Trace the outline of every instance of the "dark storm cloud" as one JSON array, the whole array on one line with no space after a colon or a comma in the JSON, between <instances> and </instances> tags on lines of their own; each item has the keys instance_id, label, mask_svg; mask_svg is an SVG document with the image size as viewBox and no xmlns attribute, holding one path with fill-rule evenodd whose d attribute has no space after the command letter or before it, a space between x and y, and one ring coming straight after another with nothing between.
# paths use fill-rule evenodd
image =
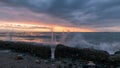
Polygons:
<instances>
[{"instance_id":1,"label":"dark storm cloud","mask_svg":"<svg viewBox=\"0 0 120 68\"><path fill-rule=\"evenodd\" d=\"M74 25L76 25L90 27L96 28L96 27L100 28L101 27L105 27L120 26L119 21L120 23L120 12L119 14L120 10L120 0L0 0L1 3L4 3L9 6L15 7L19 7L28 9L36 13L42 13L47 14L54 18L57 18L69 21L71 23Z\"/></svg>"},{"instance_id":2,"label":"dark storm cloud","mask_svg":"<svg viewBox=\"0 0 120 68\"><path fill-rule=\"evenodd\" d=\"M15 7L17 6L18 7L25 7L32 10L33 11L40 12L44 12L49 13L54 15L63 17L65 15L63 14L68 15L66 13L68 13L78 9L83 9L84 7L83 6L90 0L33 0L35 1L31 0L2 0L0 1L6 3Z\"/></svg>"}]
</instances>

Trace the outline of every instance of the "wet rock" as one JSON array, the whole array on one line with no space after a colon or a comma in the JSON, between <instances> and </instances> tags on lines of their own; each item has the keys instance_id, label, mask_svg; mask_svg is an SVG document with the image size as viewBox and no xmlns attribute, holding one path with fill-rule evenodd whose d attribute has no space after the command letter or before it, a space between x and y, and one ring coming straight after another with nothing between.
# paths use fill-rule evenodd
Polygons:
<instances>
[{"instance_id":1,"label":"wet rock","mask_svg":"<svg viewBox=\"0 0 120 68\"><path fill-rule=\"evenodd\" d=\"M95 66L96 65L93 61L89 61L87 65L90 66Z\"/></svg>"},{"instance_id":2,"label":"wet rock","mask_svg":"<svg viewBox=\"0 0 120 68\"><path fill-rule=\"evenodd\" d=\"M20 42L12 42L4 41L0 41L0 49L9 49L13 51L18 52L28 53L32 55L38 56L42 58L46 58L44 59L49 58L51 57L51 51L50 47L42 45L43 44L38 45L34 45L30 43Z\"/></svg>"},{"instance_id":3,"label":"wet rock","mask_svg":"<svg viewBox=\"0 0 120 68\"><path fill-rule=\"evenodd\" d=\"M120 66L115 67L118 68L120 68Z\"/></svg>"},{"instance_id":4,"label":"wet rock","mask_svg":"<svg viewBox=\"0 0 120 68\"><path fill-rule=\"evenodd\" d=\"M39 60L35 60L35 63L40 64L42 62Z\"/></svg>"},{"instance_id":5,"label":"wet rock","mask_svg":"<svg viewBox=\"0 0 120 68\"><path fill-rule=\"evenodd\" d=\"M120 54L120 51L116 51L118 52L115 52L115 54Z\"/></svg>"},{"instance_id":6,"label":"wet rock","mask_svg":"<svg viewBox=\"0 0 120 68\"><path fill-rule=\"evenodd\" d=\"M112 55L109 57L109 61L116 66L119 65L120 65L120 54L115 54L113 55Z\"/></svg>"},{"instance_id":7,"label":"wet rock","mask_svg":"<svg viewBox=\"0 0 120 68\"><path fill-rule=\"evenodd\" d=\"M23 60L23 58L24 60L23 55L18 55L14 58L17 60Z\"/></svg>"},{"instance_id":8,"label":"wet rock","mask_svg":"<svg viewBox=\"0 0 120 68\"><path fill-rule=\"evenodd\" d=\"M88 48L84 49L80 48L76 48L68 47L60 44L56 47L55 54L56 58L70 58L77 59L81 59L89 61L89 60L94 61L100 62L104 62L108 60L109 55L106 51L91 49Z\"/></svg>"}]
</instances>

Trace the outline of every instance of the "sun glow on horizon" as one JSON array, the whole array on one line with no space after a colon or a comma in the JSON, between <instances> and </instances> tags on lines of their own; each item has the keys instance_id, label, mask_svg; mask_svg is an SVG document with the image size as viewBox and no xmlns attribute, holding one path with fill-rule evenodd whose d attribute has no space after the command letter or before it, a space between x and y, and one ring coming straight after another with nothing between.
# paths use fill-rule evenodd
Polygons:
<instances>
[{"instance_id":1,"label":"sun glow on horizon","mask_svg":"<svg viewBox=\"0 0 120 68\"><path fill-rule=\"evenodd\" d=\"M52 28L54 32L69 32L67 31L72 32L95 32L95 30L84 28L74 27L70 27L58 25L50 24L46 24L38 23L40 24L35 24L29 23L31 24L27 23L21 23L11 22L13 23L9 22L0 22L0 30L3 31L11 31L12 30L18 32L16 31L21 32L50 32Z\"/></svg>"}]
</instances>

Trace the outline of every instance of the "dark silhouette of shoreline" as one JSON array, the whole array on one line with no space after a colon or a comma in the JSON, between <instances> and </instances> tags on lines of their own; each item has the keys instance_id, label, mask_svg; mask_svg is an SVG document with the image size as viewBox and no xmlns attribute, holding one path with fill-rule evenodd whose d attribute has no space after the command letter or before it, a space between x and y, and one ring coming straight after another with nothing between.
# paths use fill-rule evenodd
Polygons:
<instances>
[{"instance_id":1,"label":"dark silhouette of shoreline","mask_svg":"<svg viewBox=\"0 0 120 68\"><path fill-rule=\"evenodd\" d=\"M118 58L116 57L117 58L113 58L113 54L111 58L111 56L108 52L100 50L90 49L86 48L82 49L78 48L80 49L76 48L68 47L61 44L58 44L55 51L55 58L60 60L61 59L71 59L72 61L79 60L84 61L82 62L92 61L99 65L100 64L102 64L108 66L114 66L114 67L119 65L119 63L120 63ZM32 55L32 56L36 56L44 59L50 59L51 55L51 50L48 44L48 46L45 46L42 44L37 45L29 43L23 42L14 42L4 41L0 41L0 49L2 50L6 49L10 50L14 52L26 53ZM118 59L118 61L113 61L116 59Z\"/></svg>"}]
</instances>

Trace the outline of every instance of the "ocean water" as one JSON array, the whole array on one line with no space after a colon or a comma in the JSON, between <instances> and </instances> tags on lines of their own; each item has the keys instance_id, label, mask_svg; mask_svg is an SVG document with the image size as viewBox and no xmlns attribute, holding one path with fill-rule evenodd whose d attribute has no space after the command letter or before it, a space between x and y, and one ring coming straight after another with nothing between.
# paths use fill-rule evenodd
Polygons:
<instances>
[{"instance_id":1,"label":"ocean water","mask_svg":"<svg viewBox=\"0 0 120 68\"><path fill-rule=\"evenodd\" d=\"M77 33L79 32L73 33L54 33L54 38L53 42L52 39L52 33L48 32L44 33L35 32L37 33L11 33L3 32L5 33L0 33L0 40L9 41L18 41L27 42L42 43L50 43L52 41L52 42L64 44L67 46L71 47L84 48L92 48L96 49L103 50L107 51L112 54L117 51L120 50L120 33L118 32L100 32L84 33Z\"/></svg>"},{"instance_id":2,"label":"ocean water","mask_svg":"<svg viewBox=\"0 0 120 68\"><path fill-rule=\"evenodd\" d=\"M95 49L108 51L111 55L112 54L115 52L120 50L120 33L118 32L95 32L91 33L73 33L68 36L72 38L68 38L68 42L66 44L70 46L80 48L78 47L83 48L94 48Z\"/></svg>"}]
</instances>

